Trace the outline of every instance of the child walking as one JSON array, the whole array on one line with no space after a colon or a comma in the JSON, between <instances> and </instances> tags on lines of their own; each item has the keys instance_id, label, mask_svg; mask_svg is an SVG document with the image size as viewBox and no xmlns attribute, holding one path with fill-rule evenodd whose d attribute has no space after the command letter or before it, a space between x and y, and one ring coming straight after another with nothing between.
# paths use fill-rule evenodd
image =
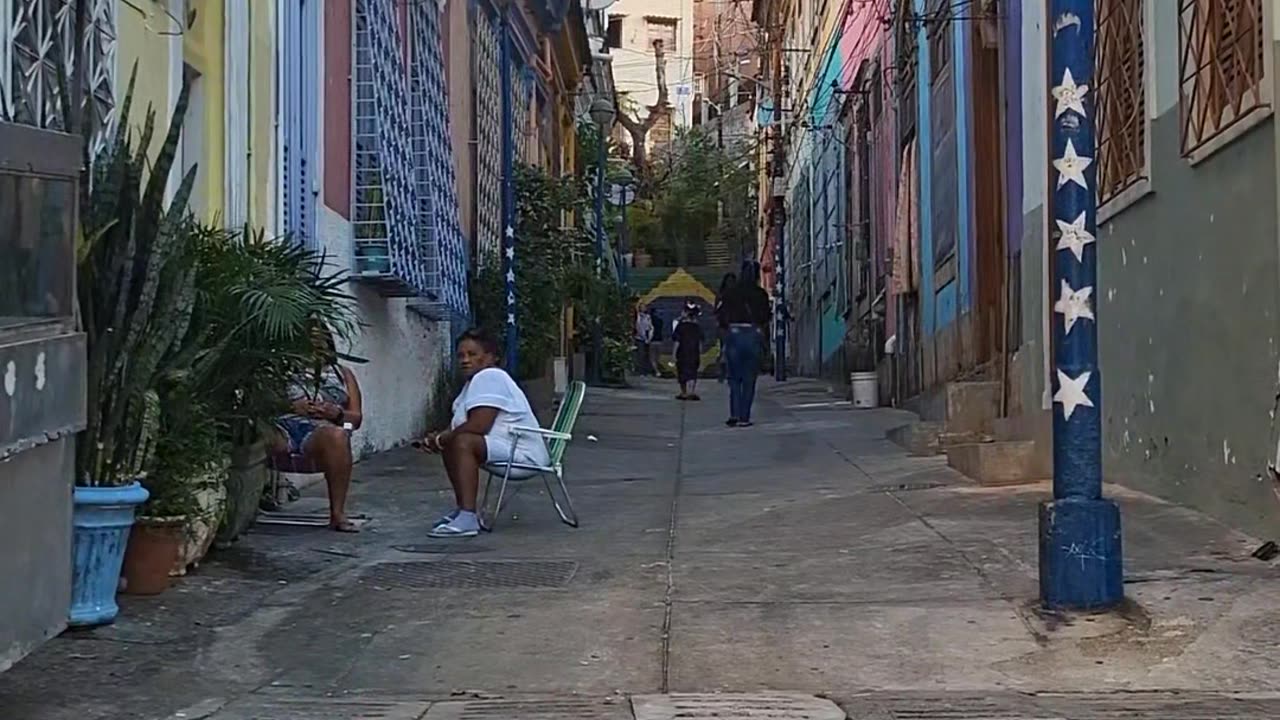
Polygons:
<instances>
[{"instance_id":1,"label":"child walking","mask_svg":"<svg viewBox=\"0 0 1280 720\"><path fill-rule=\"evenodd\" d=\"M678 381L680 385L680 392L676 399L697 401L701 398L696 393L696 385L700 368L701 356L704 334L698 322L699 309L696 303L691 300L686 303L684 311L673 333Z\"/></svg>"}]
</instances>

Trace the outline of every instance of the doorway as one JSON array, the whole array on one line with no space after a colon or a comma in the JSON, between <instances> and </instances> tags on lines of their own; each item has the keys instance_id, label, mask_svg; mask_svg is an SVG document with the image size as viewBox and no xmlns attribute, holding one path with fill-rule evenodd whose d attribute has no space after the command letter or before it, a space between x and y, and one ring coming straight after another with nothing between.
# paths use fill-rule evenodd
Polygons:
<instances>
[{"instance_id":1,"label":"doorway","mask_svg":"<svg viewBox=\"0 0 1280 720\"><path fill-rule=\"evenodd\" d=\"M1002 81L998 31L994 32L982 22L973 22L972 46L973 50L972 77L974 155L989 161L974 162L974 221L976 257L977 343L977 362L981 365L1002 359L1006 349L1007 269L1003 192Z\"/></svg>"}]
</instances>

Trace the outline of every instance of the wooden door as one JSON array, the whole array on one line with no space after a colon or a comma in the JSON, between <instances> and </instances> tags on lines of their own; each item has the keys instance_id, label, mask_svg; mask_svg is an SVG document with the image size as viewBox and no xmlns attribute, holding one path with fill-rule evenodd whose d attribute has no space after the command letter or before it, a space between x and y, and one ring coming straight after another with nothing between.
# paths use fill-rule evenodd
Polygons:
<instances>
[{"instance_id":1,"label":"wooden door","mask_svg":"<svg viewBox=\"0 0 1280 720\"><path fill-rule=\"evenodd\" d=\"M998 41L980 31L980 23L975 23L971 46L973 50L973 71L972 75L974 186L977 307L977 360L980 364L999 359L1005 351L1006 245L1004 234L1003 163L1001 108L1001 79Z\"/></svg>"}]
</instances>

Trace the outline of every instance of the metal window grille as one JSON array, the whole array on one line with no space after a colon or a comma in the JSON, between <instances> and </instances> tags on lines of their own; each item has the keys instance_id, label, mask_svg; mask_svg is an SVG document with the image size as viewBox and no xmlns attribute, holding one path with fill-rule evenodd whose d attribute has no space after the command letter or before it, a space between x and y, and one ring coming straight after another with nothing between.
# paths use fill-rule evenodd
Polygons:
<instances>
[{"instance_id":1,"label":"metal window grille","mask_svg":"<svg viewBox=\"0 0 1280 720\"><path fill-rule=\"evenodd\" d=\"M392 0L357 0L355 6L354 47L353 200L352 204L356 278L370 282L388 295L426 295L431 289L429 268L415 233L414 174L407 105L408 93L404 53Z\"/></svg>"},{"instance_id":2,"label":"metal window grille","mask_svg":"<svg viewBox=\"0 0 1280 720\"><path fill-rule=\"evenodd\" d=\"M500 27L475 3L471 4L474 63L477 160L476 227L477 254L485 259L497 257L502 247L501 188L501 96L499 64L501 60L499 47Z\"/></svg>"},{"instance_id":3,"label":"metal window grille","mask_svg":"<svg viewBox=\"0 0 1280 720\"><path fill-rule=\"evenodd\" d=\"M429 289L443 308L456 315L467 317L469 305L467 294L467 251L459 222L455 172L449 128L447 93L440 27L440 4L421 2L411 5L410 84L410 114L414 168L418 237L427 265Z\"/></svg>"},{"instance_id":4,"label":"metal window grille","mask_svg":"<svg viewBox=\"0 0 1280 720\"><path fill-rule=\"evenodd\" d=\"M74 76L77 56L86 58L84 98L87 105L85 121L95 138L90 151L96 156L115 122L116 54L117 41L115 0L93 0L89 6L83 47L77 52L74 41L74 3L70 0L0 0L0 119L56 130L67 130L64 115L64 103L59 87L60 66L68 79Z\"/></svg>"},{"instance_id":5,"label":"metal window grille","mask_svg":"<svg viewBox=\"0 0 1280 720\"><path fill-rule=\"evenodd\" d=\"M527 164L536 164L536 145L534 141L535 134L532 123L533 117L533 69L525 65L516 76L512 91L515 96L513 106L513 118L517 158Z\"/></svg>"},{"instance_id":6,"label":"metal window grille","mask_svg":"<svg viewBox=\"0 0 1280 720\"><path fill-rule=\"evenodd\" d=\"M1256 110L1269 107L1269 94L1264 87L1264 21L1262 0L1180 0L1181 103L1182 147L1184 155L1191 155Z\"/></svg>"},{"instance_id":7,"label":"metal window grille","mask_svg":"<svg viewBox=\"0 0 1280 720\"><path fill-rule=\"evenodd\" d=\"M1098 188L1099 202L1104 203L1145 177L1147 135L1145 81L1145 31L1144 0L1101 0L1098 7L1095 80L1097 101L1099 177Z\"/></svg>"}]
</instances>

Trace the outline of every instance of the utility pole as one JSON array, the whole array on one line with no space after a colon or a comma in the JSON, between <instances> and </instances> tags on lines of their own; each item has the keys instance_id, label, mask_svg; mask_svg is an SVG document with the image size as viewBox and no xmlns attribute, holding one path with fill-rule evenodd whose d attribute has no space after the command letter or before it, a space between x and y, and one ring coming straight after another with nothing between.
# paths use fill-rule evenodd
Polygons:
<instances>
[{"instance_id":1,"label":"utility pole","mask_svg":"<svg viewBox=\"0 0 1280 720\"><path fill-rule=\"evenodd\" d=\"M1095 610L1116 607L1124 598L1120 511L1115 503L1102 497L1101 446L1102 390L1093 299L1098 297L1096 229L1097 187L1094 87L1094 0L1050 0L1051 38L1050 106L1053 110L1050 149L1051 176L1055 179L1052 201L1057 234L1053 245L1054 293L1058 297L1051 317L1055 352L1053 409L1054 500L1042 503L1039 509L1040 592L1043 605L1054 609Z\"/></svg>"},{"instance_id":2,"label":"utility pole","mask_svg":"<svg viewBox=\"0 0 1280 720\"><path fill-rule=\"evenodd\" d=\"M769 175L773 205L773 230L776 234L774 248L775 285L774 290L774 379L780 382L787 380L786 363L787 337L786 266L785 236L786 218L785 193L779 188L773 187L781 184L785 162L784 135L782 131L782 119L783 77L780 47L777 62L771 62L773 73L773 94L772 127L774 144L772 165ZM782 36L775 39L781 46Z\"/></svg>"}]
</instances>

